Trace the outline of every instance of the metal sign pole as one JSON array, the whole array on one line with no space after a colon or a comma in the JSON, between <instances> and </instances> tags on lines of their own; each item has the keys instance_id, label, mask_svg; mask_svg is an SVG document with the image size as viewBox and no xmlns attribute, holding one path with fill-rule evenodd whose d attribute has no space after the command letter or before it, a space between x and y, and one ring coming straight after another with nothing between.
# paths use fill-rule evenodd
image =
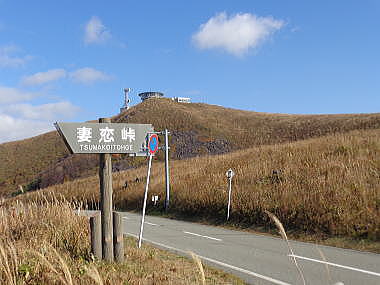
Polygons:
<instances>
[{"instance_id":1,"label":"metal sign pole","mask_svg":"<svg viewBox=\"0 0 380 285\"><path fill-rule=\"evenodd\" d=\"M144 197L143 207L143 211L141 221L139 238L138 243L138 248L141 248L142 239L143 231L145 216L146 206L148 194L148 190L150 177L151 167L152 159L153 155L151 154L150 153L149 158L148 169L146 185Z\"/></svg>"},{"instance_id":2,"label":"metal sign pole","mask_svg":"<svg viewBox=\"0 0 380 285\"><path fill-rule=\"evenodd\" d=\"M167 129L165 129L165 164L166 190L165 210L166 211L168 211L169 206L170 194L170 190L169 171L169 142L168 135L169 133Z\"/></svg>"}]
</instances>

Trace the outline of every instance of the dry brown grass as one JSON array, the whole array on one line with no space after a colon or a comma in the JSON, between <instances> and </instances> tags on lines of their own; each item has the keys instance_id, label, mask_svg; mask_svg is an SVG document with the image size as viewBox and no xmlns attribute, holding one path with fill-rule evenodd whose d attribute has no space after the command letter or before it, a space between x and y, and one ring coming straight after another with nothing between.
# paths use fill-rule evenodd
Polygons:
<instances>
[{"instance_id":1,"label":"dry brown grass","mask_svg":"<svg viewBox=\"0 0 380 285\"><path fill-rule=\"evenodd\" d=\"M254 228L261 227L265 230L270 230L269 219L264 211L270 211L278 217L291 235L315 235L320 238L335 237L342 237L375 242L380 240L380 129L375 130L357 131L298 142L267 146L263 146L219 156L209 156L172 162L171 180L172 184L171 205L170 214L187 217L198 216L207 220L224 221L226 212L227 186L225 171L230 168L234 169L232 208L230 223L237 226ZM115 203L119 209L137 210L141 208L144 183L134 183L135 177L145 177L146 168L141 168L114 174ZM98 202L98 180L96 176L48 188L42 191L59 193L68 199L79 199L91 206ZM162 163L156 162L153 166L150 193L161 196L161 208L164 198L164 168ZM19 197L24 200L37 195L33 193ZM123 188L125 181L129 181L128 189ZM147 208L155 210L151 203ZM280 170L274 175L273 170Z\"/></svg>"},{"instance_id":2,"label":"dry brown grass","mask_svg":"<svg viewBox=\"0 0 380 285\"><path fill-rule=\"evenodd\" d=\"M164 99L148 100L131 108L128 112L113 117L113 122L151 123L157 131L167 128L173 132L177 132L179 137L183 132L191 132L195 136L184 142L191 145L191 140L207 142L225 141L226 145L221 151L237 150L259 145L266 145L301 140L330 134L341 133L357 129L369 129L380 128L380 114L304 115L274 114L238 110L205 104L180 104ZM25 185L35 180L40 173L46 171L48 167L54 165L44 176L45 185L51 180L48 176L59 176L61 181L71 180L96 173L96 162L90 157L82 155L79 159L74 157L59 163L57 162L67 155L67 151L61 139L56 132L50 132L33 138L15 142L0 144L0 160L4 163L0 164L0 195L4 196L17 192L19 183ZM219 152L212 145L202 144L195 147L189 156ZM189 146L179 146L172 143L172 154L176 151L186 154Z\"/></svg>"},{"instance_id":3,"label":"dry brown grass","mask_svg":"<svg viewBox=\"0 0 380 285\"><path fill-rule=\"evenodd\" d=\"M380 130L356 132L289 144L261 147L213 158L202 158L187 162L194 165L186 166L186 162L177 163L176 170L192 170L184 173L175 173L173 179L173 210L191 215L195 213L210 217L224 216L227 197L225 171L231 167L236 174L233 184L233 196L231 222L243 225L257 225L266 226L268 221L264 214L265 210L275 213L289 231L325 234L337 236L341 235L356 238L380 239ZM273 175L273 170L281 170L280 175Z\"/></svg>"},{"instance_id":4,"label":"dry brown grass","mask_svg":"<svg viewBox=\"0 0 380 285\"><path fill-rule=\"evenodd\" d=\"M205 140L212 140L216 138L226 139L233 146L233 150L246 148L255 145L265 145L300 140L359 129L367 129L380 128L380 113L372 114L347 114L325 115L303 115L277 114L246 111L199 103L191 104L180 104L164 99L151 99L133 107L127 112L113 117L113 122L151 123L158 130L168 129L172 131L195 131Z\"/></svg>"},{"instance_id":5,"label":"dry brown grass","mask_svg":"<svg viewBox=\"0 0 380 285\"><path fill-rule=\"evenodd\" d=\"M126 252L126 262L121 264L109 263L94 261L89 252L89 238L87 218L77 216L72 209L77 208L80 204L70 203L52 196L43 198L38 202L32 202L25 205L19 202L15 203L11 207L1 208L0 213L0 284L63 284L67 285L78 284L131 284L136 285L165 284L244 284L243 282L232 276L210 268L206 268L202 279L197 266L190 260L144 245L140 251L136 247L136 241L132 239L127 239Z\"/></svg>"},{"instance_id":6,"label":"dry brown grass","mask_svg":"<svg viewBox=\"0 0 380 285\"><path fill-rule=\"evenodd\" d=\"M62 140L56 132L51 132L31 138L15 142L13 142L0 144L0 157L2 161L0 165L0 196L6 196L18 190L18 185L24 185L34 180L38 174L48 167L50 164L55 163L61 158L62 158L69 154L62 142Z\"/></svg>"}]
</instances>

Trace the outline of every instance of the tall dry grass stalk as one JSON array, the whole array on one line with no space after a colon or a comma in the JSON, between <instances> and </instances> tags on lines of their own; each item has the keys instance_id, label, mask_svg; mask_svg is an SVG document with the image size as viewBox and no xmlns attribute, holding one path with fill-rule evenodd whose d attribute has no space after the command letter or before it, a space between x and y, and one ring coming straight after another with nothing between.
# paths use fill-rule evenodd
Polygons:
<instances>
[{"instance_id":1,"label":"tall dry grass stalk","mask_svg":"<svg viewBox=\"0 0 380 285\"><path fill-rule=\"evenodd\" d=\"M49 244L47 244L42 247L44 248L43 253L39 252L35 250L30 250L29 252L34 255L38 257L41 262L50 270L55 273L55 274L63 284L68 285L73 285L73 281L71 273L69 267L62 256L60 255L54 247Z\"/></svg>"},{"instance_id":2,"label":"tall dry grass stalk","mask_svg":"<svg viewBox=\"0 0 380 285\"><path fill-rule=\"evenodd\" d=\"M4 242L0 242L0 277L2 274L2 279L8 284L13 285L17 285L17 268L19 264L19 261L14 246L10 243L6 241Z\"/></svg>"},{"instance_id":3,"label":"tall dry grass stalk","mask_svg":"<svg viewBox=\"0 0 380 285\"><path fill-rule=\"evenodd\" d=\"M103 281L99 273L99 272L96 267L92 264L90 264L89 267L87 267L86 275L90 277L94 282L99 285L103 285Z\"/></svg>"},{"instance_id":4,"label":"tall dry grass stalk","mask_svg":"<svg viewBox=\"0 0 380 285\"><path fill-rule=\"evenodd\" d=\"M332 284L333 280L332 282L331 273L329 267L328 263L327 265L327 260L323 252L317 244L316 247L316 248L319 254L323 260L324 262L325 260L325 266L329 282L329 284Z\"/></svg>"},{"instance_id":5,"label":"tall dry grass stalk","mask_svg":"<svg viewBox=\"0 0 380 285\"><path fill-rule=\"evenodd\" d=\"M201 279L201 283L204 285L206 284L205 274L204 271L202 263L200 259L195 253L190 251L189 253L197 267L198 268Z\"/></svg>"},{"instance_id":6,"label":"tall dry grass stalk","mask_svg":"<svg viewBox=\"0 0 380 285\"><path fill-rule=\"evenodd\" d=\"M292 247L289 241L284 228L282 224L278 218L275 215L268 211L265 211L265 212L272 220L275 224L278 229L280 234L282 238L286 241L288 249L291 255L291 257L299 273L301 278L304 285L306 285L306 281L304 277L303 273L294 255L294 252Z\"/></svg>"}]
</instances>

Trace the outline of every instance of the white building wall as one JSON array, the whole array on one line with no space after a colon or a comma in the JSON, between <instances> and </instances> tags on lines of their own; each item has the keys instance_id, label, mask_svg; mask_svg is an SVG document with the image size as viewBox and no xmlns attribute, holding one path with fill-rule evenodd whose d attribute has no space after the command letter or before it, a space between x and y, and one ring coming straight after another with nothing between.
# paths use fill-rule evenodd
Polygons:
<instances>
[{"instance_id":1,"label":"white building wall","mask_svg":"<svg viewBox=\"0 0 380 285\"><path fill-rule=\"evenodd\" d=\"M175 97L173 98L172 99L172 100L178 103L191 103L191 99L186 97Z\"/></svg>"}]
</instances>

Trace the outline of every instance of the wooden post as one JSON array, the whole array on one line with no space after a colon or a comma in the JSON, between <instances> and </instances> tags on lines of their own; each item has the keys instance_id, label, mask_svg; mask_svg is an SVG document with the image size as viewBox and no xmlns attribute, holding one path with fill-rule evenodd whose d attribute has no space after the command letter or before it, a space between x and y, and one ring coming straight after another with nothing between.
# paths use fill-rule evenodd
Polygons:
<instances>
[{"instance_id":1,"label":"wooden post","mask_svg":"<svg viewBox=\"0 0 380 285\"><path fill-rule=\"evenodd\" d=\"M90 217L90 222L91 242L91 253L99 260L103 259L102 258L102 244L101 239L102 241L101 234L101 217L100 212L97 212L94 216Z\"/></svg>"},{"instance_id":2,"label":"wooden post","mask_svg":"<svg viewBox=\"0 0 380 285\"><path fill-rule=\"evenodd\" d=\"M113 227L114 233L113 231L114 245L114 255L116 262L124 262L124 241L123 236L122 219L121 214L118 212L114 211L113 214L113 223L114 229Z\"/></svg>"},{"instance_id":3,"label":"wooden post","mask_svg":"<svg viewBox=\"0 0 380 285\"><path fill-rule=\"evenodd\" d=\"M109 262L112 262L114 258L113 249L113 233L112 210L112 171L111 154L107 153L103 153L99 155L100 164L99 167L100 193L101 221L102 227L102 249L103 259ZM100 118L98 123L109 123L112 121L108 118Z\"/></svg>"}]
</instances>

